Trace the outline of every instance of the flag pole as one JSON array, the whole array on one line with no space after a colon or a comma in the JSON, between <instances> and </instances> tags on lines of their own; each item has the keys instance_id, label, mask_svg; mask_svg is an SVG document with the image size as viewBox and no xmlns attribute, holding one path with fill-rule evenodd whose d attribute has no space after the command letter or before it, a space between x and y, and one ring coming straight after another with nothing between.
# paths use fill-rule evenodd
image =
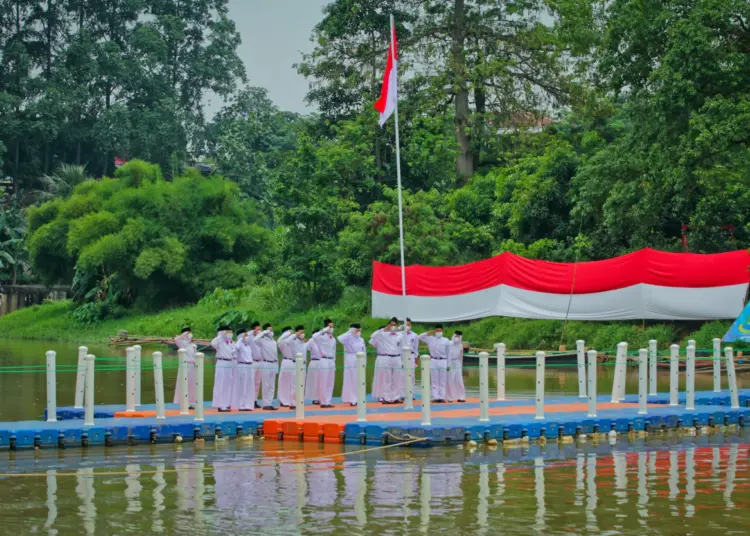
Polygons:
<instances>
[{"instance_id":1,"label":"flag pole","mask_svg":"<svg viewBox=\"0 0 750 536\"><path fill-rule=\"evenodd\" d=\"M406 319L408 315L406 293L405 260L403 222L403 208L402 195L401 172L400 150L399 127L398 98L396 99L395 110L395 134L396 156L397 181L398 195L399 233L400 244L401 278L402 293L404 312L404 324L406 327ZM390 48L391 58L397 70L398 66L396 62L394 43L395 29L395 21L394 16L392 13L390 17L391 29L391 44Z\"/></svg>"}]
</instances>

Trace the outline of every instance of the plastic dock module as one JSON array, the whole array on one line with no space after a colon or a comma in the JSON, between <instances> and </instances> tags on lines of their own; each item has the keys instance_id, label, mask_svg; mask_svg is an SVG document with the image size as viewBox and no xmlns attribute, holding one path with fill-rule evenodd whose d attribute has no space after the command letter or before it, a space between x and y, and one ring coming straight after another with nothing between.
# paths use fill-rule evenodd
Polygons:
<instances>
[{"instance_id":1,"label":"plastic dock module","mask_svg":"<svg viewBox=\"0 0 750 536\"><path fill-rule=\"evenodd\" d=\"M367 422L357 422L356 408L334 401L335 408L324 409L311 405L305 407L305 419L296 419L294 410L235 412L220 413L212 409L206 409L203 421L195 421L193 415L180 416L178 405L167 404L166 419L157 419L154 406L144 405L136 412L126 413L124 406L96 406L94 426L83 426L83 410L57 408L58 422L32 421L0 423L0 449L85 447L182 441L211 440L217 437L230 438L260 434L268 439L301 442L375 444L407 443L417 447L458 443L466 441L536 439L543 436L550 439L581 434L659 430L666 428L741 425L750 422L750 390L742 390L740 394L740 409L731 409L728 390L717 393L710 391L696 392L696 409L686 411L683 398L680 406L668 406L669 394L648 397L647 415L638 414L637 397L629 396L621 403L611 403L608 395L598 396L597 417L587 417L587 402L575 396L547 396L544 407L544 419L537 419L535 399L513 399L489 402L489 421L480 423L480 401L472 397L464 403L433 404L431 425L422 425L421 402L415 398L413 410L406 410L400 405L384 405L371 401L367 402Z\"/></svg>"}]
</instances>

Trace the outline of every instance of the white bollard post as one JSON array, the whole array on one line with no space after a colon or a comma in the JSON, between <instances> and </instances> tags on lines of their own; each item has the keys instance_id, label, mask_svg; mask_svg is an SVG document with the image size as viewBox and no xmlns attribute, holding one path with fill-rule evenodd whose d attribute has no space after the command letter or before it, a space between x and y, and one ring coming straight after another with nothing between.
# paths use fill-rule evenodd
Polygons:
<instances>
[{"instance_id":1,"label":"white bollard post","mask_svg":"<svg viewBox=\"0 0 750 536\"><path fill-rule=\"evenodd\" d=\"M84 426L94 426L94 405L95 383L95 356L90 354L86 355L86 370L84 412Z\"/></svg>"},{"instance_id":2,"label":"white bollard post","mask_svg":"<svg viewBox=\"0 0 750 536\"><path fill-rule=\"evenodd\" d=\"M589 350L588 353L588 417L597 417L597 386L596 382L597 362L597 352L594 350Z\"/></svg>"},{"instance_id":3,"label":"white bollard post","mask_svg":"<svg viewBox=\"0 0 750 536\"><path fill-rule=\"evenodd\" d=\"M620 342L617 346L615 365L614 372L611 403L620 403L620 382L624 381L625 375L621 373L621 369L625 369L625 362L627 358L626 352L623 352L623 347L624 343Z\"/></svg>"},{"instance_id":4,"label":"white bollard post","mask_svg":"<svg viewBox=\"0 0 750 536\"><path fill-rule=\"evenodd\" d=\"M304 398L305 382L305 359L301 353L297 353L295 358L296 372L296 386L295 399L296 413L295 417L300 420L305 418L305 402Z\"/></svg>"},{"instance_id":5,"label":"white bollard post","mask_svg":"<svg viewBox=\"0 0 750 536\"><path fill-rule=\"evenodd\" d=\"M56 351L48 351L46 354L46 369L47 391L47 422L57 422L56 407Z\"/></svg>"},{"instance_id":6,"label":"white bollard post","mask_svg":"<svg viewBox=\"0 0 750 536\"><path fill-rule=\"evenodd\" d=\"M731 409L739 409L739 401L736 378L734 356L732 347L727 347L725 350L726 365L728 382L730 394Z\"/></svg>"},{"instance_id":7,"label":"white bollard post","mask_svg":"<svg viewBox=\"0 0 750 536\"><path fill-rule=\"evenodd\" d=\"M713 392L721 392L721 339L715 337L712 342L713 342Z\"/></svg>"},{"instance_id":8,"label":"white bollard post","mask_svg":"<svg viewBox=\"0 0 750 536\"><path fill-rule=\"evenodd\" d=\"M178 377L180 388L179 408L181 416L185 416L190 414L189 409L188 370L187 353L185 349L178 349Z\"/></svg>"},{"instance_id":9,"label":"white bollard post","mask_svg":"<svg viewBox=\"0 0 750 536\"><path fill-rule=\"evenodd\" d=\"M163 374L162 357L163 357L161 352L154 352L152 355L153 363L154 383L156 414L156 419L166 419L165 410L164 387Z\"/></svg>"},{"instance_id":10,"label":"white bollard post","mask_svg":"<svg viewBox=\"0 0 750 536\"><path fill-rule=\"evenodd\" d=\"M647 399L648 395L647 391L648 359L649 349L639 349L639 391L638 410L638 414L643 415L647 414Z\"/></svg>"},{"instance_id":11,"label":"white bollard post","mask_svg":"<svg viewBox=\"0 0 750 536\"><path fill-rule=\"evenodd\" d=\"M674 344L670 346L670 406L679 406L679 401L678 391L679 389L679 345Z\"/></svg>"},{"instance_id":12,"label":"white bollard post","mask_svg":"<svg viewBox=\"0 0 750 536\"><path fill-rule=\"evenodd\" d=\"M88 348L83 346L78 348L78 361L74 407L78 409L83 408L84 404L85 381L86 369L87 366L86 361L86 357L88 354Z\"/></svg>"},{"instance_id":13,"label":"white bollard post","mask_svg":"<svg viewBox=\"0 0 750 536\"><path fill-rule=\"evenodd\" d=\"M690 344L687 348L686 379L686 410L695 410L695 357L696 347Z\"/></svg>"},{"instance_id":14,"label":"white bollard post","mask_svg":"<svg viewBox=\"0 0 750 536\"><path fill-rule=\"evenodd\" d=\"M495 345L497 354L497 369L496 373L497 377L497 393L496 398L498 401L502 401L506 400L505 387L505 359L506 345L503 343L499 343Z\"/></svg>"},{"instance_id":15,"label":"white bollard post","mask_svg":"<svg viewBox=\"0 0 750 536\"><path fill-rule=\"evenodd\" d=\"M486 352L480 352L479 357L479 375L480 397L480 422L489 422L489 373L488 364L489 354Z\"/></svg>"},{"instance_id":16,"label":"white bollard post","mask_svg":"<svg viewBox=\"0 0 750 536\"><path fill-rule=\"evenodd\" d=\"M141 356L142 352L142 348L140 345L136 345L133 347L135 351L134 358L134 385L135 397L134 402L136 407L141 406L141 391L142 361Z\"/></svg>"},{"instance_id":17,"label":"white bollard post","mask_svg":"<svg viewBox=\"0 0 750 536\"><path fill-rule=\"evenodd\" d=\"M402 357L404 373L403 375L404 381L404 410L411 410L414 408L413 403L413 390L414 382L413 380L414 370L411 357L412 353L411 347L407 345L402 350Z\"/></svg>"},{"instance_id":18,"label":"white bollard post","mask_svg":"<svg viewBox=\"0 0 750 536\"><path fill-rule=\"evenodd\" d=\"M128 347L126 351L126 412L135 412L135 378L134 374L135 358L135 349L132 347Z\"/></svg>"},{"instance_id":19,"label":"white bollard post","mask_svg":"<svg viewBox=\"0 0 750 536\"><path fill-rule=\"evenodd\" d=\"M545 378L545 352L540 351L536 353L536 420L542 420L545 418L544 413L544 400Z\"/></svg>"},{"instance_id":20,"label":"white bollard post","mask_svg":"<svg viewBox=\"0 0 750 536\"><path fill-rule=\"evenodd\" d=\"M696 348L697 348L697 346L696 341L691 339L692 340L688 340L688 346L692 346Z\"/></svg>"},{"instance_id":21,"label":"white bollard post","mask_svg":"<svg viewBox=\"0 0 750 536\"><path fill-rule=\"evenodd\" d=\"M576 340L577 363L579 398L587 398L586 389L586 373L585 340Z\"/></svg>"},{"instance_id":22,"label":"white bollard post","mask_svg":"<svg viewBox=\"0 0 750 536\"><path fill-rule=\"evenodd\" d=\"M195 354L195 391L196 401L194 415L195 421L204 421L204 354L200 352Z\"/></svg>"},{"instance_id":23,"label":"white bollard post","mask_svg":"<svg viewBox=\"0 0 750 536\"><path fill-rule=\"evenodd\" d=\"M431 375L430 366L431 358L429 354L425 354L420 358L421 364L422 394L422 425L431 425Z\"/></svg>"},{"instance_id":24,"label":"white bollard post","mask_svg":"<svg viewBox=\"0 0 750 536\"><path fill-rule=\"evenodd\" d=\"M366 352L359 352L356 354L357 372L357 422L367 422L366 413Z\"/></svg>"},{"instance_id":25,"label":"white bollard post","mask_svg":"<svg viewBox=\"0 0 750 536\"><path fill-rule=\"evenodd\" d=\"M649 341L649 395L658 396L657 377L657 366L658 354L657 341L653 339Z\"/></svg>"},{"instance_id":26,"label":"white bollard post","mask_svg":"<svg viewBox=\"0 0 750 536\"><path fill-rule=\"evenodd\" d=\"M628 342L621 342L620 345L622 345L622 352L623 360L622 365L620 371L619 394L618 401L622 402L625 398L626 392L627 368L628 364Z\"/></svg>"}]
</instances>

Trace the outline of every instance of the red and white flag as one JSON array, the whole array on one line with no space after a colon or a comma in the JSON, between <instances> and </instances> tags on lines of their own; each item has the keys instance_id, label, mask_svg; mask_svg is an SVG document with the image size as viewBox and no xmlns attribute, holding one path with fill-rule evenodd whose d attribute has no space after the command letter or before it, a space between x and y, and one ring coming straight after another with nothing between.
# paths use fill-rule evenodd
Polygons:
<instances>
[{"instance_id":1,"label":"red and white flag","mask_svg":"<svg viewBox=\"0 0 750 536\"><path fill-rule=\"evenodd\" d=\"M397 105L398 82L397 67L397 43L395 25L391 29L392 36L391 45L389 50L383 84L380 97L374 104L375 109L380 112L380 116L379 125L382 127L396 109Z\"/></svg>"}]
</instances>

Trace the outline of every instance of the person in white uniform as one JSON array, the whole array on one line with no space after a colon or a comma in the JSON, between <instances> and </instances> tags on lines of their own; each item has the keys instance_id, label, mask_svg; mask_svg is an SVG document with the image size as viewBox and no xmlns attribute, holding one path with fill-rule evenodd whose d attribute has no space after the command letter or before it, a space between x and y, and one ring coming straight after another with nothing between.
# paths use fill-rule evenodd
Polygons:
<instances>
[{"instance_id":1,"label":"person in white uniform","mask_svg":"<svg viewBox=\"0 0 750 536\"><path fill-rule=\"evenodd\" d=\"M254 394L255 398L254 407L259 410L261 407L257 400L261 392L263 360L260 348L255 341L255 337L261 332L261 327L259 321L254 321L251 326L251 332L248 338L252 352L254 376Z\"/></svg>"},{"instance_id":2,"label":"person in white uniform","mask_svg":"<svg viewBox=\"0 0 750 536\"><path fill-rule=\"evenodd\" d=\"M308 348L313 344L311 340L305 341L305 332L303 324L295 327L295 332L291 340L292 354L295 360L295 369L294 382L292 392L292 404L289 406L295 409L296 405L297 383L296 370L296 360L297 354L301 354L304 362L306 365ZM303 376L306 376L306 372L303 365ZM306 386L303 392L306 392Z\"/></svg>"},{"instance_id":3,"label":"person in white uniform","mask_svg":"<svg viewBox=\"0 0 750 536\"><path fill-rule=\"evenodd\" d=\"M413 384L412 388L416 389L416 367L418 358L419 346L419 340L417 334L412 329L412 322L410 318L406 318L405 338L404 345L410 346L411 352L412 380ZM403 399L404 393L404 387L402 387L401 399ZM406 371L403 371L404 379L406 378Z\"/></svg>"},{"instance_id":4,"label":"person in white uniform","mask_svg":"<svg viewBox=\"0 0 750 536\"><path fill-rule=\"evenodd\" d=\"M430 364L432 398L435 403L441 403L445 402L445 394L447 375L447 369L448 349L451 342L443 336L443 329L442 325L437 325L434 329L419 336L419 340L425 342L428 347L431 359Z\"/></svg>"},{"instance_id":5,"label":"person in white uniform","mask_svg":"<svg viewBox=\"0 0 750 536\"><path fill-rule=\"evenodd\" d=\"M400 361L404 338L404 332L399 330L398 321L394 316L386 327L373 333L370 339L370 344L376 348L377 354L375 365L375 374L373 380L373 396L384 404L397 404L400 398L401 387L393 381L400 375L395 374L396 364L400 372L401 368Z\"/></svg>"},{"instance_id":6,"label":"person in white uniform","mask_svg":"<svg viewBox=\"0 0 750 536\"><path fill-rule=\"evenodd\" d=\"M466 397L462 368L464 351L461 331L455 331L454 335L450 342L448 364L446 396L448 402L457 401L463 403Z\"/></svg>"},{"instance_id":7,"label":"person in white uniform","mask_svg":"<svg viewBox=\"0 0 750 536\"><path fill-rule=\"evenodd\" d=\"M293 346L293 339L296 338L296 334L289 325L282 330L282 334L277 341L279 349L282 355L281 366L278 381L278 393L279 403L281 407L293 407L295 403L294 394L295 374L296 370Z\"/></svg>"},{"instance_id":8,"label":"person in white uniform","mask_svg":"<svg viewBox=\"0 0 750 536\"><path fill-rule=\"evenodd\" d=\"M195 387L195 361L196 345L192 343L192 332L190 327L186 327L182 329L181 334L175 337L174 341L178 349L184 349L186 352L187 370L188 400L190 408L193 410L196 402ZM173 403L178 404L181 398L180 385L180 378L178 374Z\"/></svg>"},{"instance_id":9,"label":"person in white uniform","mask_svg":"<svg viewBox=\"0 0 750 536\"><path fill-rule=\"evenodd\" d=\"M233 341L232 330L227 326L222 326L219 329L216 337L211 341L211 346L216 350L216 362L212 406L218 409L219 412L227 412L231 409L234 363L235 345Z\"/></svg>"},{"instance_id":10,"label":"person in white uniform","mask_svg":"<svg viewBox=\"0 0 750 536\"><path fill-rule=\"evenodd\" d=\"M305 385L305 400L311 400L313 405L319 405L321 400L320 389L320 374L322 358L318 347L314 338L318 331L316 329L306 344L310 354L310 362L307 371Z\"/></svg>"},{"instance_id":11,"label":"person in white uniform","mask_svg":"<svg viewBox=\"0 0 750 536\"><path fill-rule=\"evenodd\" d=\"M360 352L365 353L366 351L365 341L361 336L361 325L357 323L353 323L348 332L339 336L338 340L344 347L344 371L342 393L342 401L353 406L357 406L357 363L356 354Z\"/></svg>"},{"instance_id":12,"label":"person in white uniform","mask_svg":"<svg viewBox=\"0 0 750 536\"><path fill-rule=\"evenodd\" d=\"M336 341L333 335L334 329L334 323L329 319L324 319L324 328L315 334L312 338L320 351L321 358L319 376L319 386L320 408L333 408L332 401L335 378L335 371Z\"/></svg>"},{"instance_id":13,"label":"person in white uniform","mask_svg":"<svg viewBox=\"0 0 750 536\"><path fill-rule=\"evenodd\" d=\"M234 382L232 392L232 407L244 412L252 411L256 402L254 374L254 365L250 340L250 335L245 329L241 329L238 333L237 339L235 344L236 352L237 368L234 377Z\"/></svg>"},{"instance_id":14,"label":"person in white uniform","mask_svg":"<svg viewBox=\"0 0 750 536\"><path fill-rule=\"evenodd\" d=\"M263 331L256 335L254 339L259 347L263 361L261 364L262 378L262 409L272 411L278 409L273 404L275 389L276 376L278 372L278 351L277 344L273 337L274 333L270 323L266 323L263 327Z\"/></svg>"}]
</instances>

